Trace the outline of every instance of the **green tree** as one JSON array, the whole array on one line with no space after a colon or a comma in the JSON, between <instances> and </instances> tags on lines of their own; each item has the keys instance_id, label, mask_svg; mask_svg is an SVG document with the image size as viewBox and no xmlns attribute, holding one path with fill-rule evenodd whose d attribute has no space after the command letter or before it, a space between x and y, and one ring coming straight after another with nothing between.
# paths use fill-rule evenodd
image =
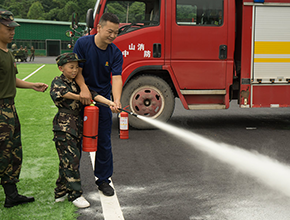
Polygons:
<instances>
[{"instance_id":1,"label":"green tree","mask_svg":"<svg viewBox=\"0 0 290 220\"><path fill-rule=\"evenodd\" d=\"M69 3L68 1L63 9L63 17L60 18L60 20L70 20L71 16L73 12L79 12L80 10L78 6L75 2L71 1L69 1Z\"/></svg>"},{"instance_id":2,"label":"green tree","mask_svg":"<svg viewBox=\"0 0 290 220\"><path fill-rule=\"evenodd\" d=\"M44 13L44 9L42 5L39 1L35 2L34 2L29 9L27 16L30 19L35 19L42 20L44 19L43 15Z\"/></svg>"},{"instance_id":3,"label":"green tree","mask_svg":"<svg viewBox=\"0 0 290 220\"><path fill-rule=\"evenodd\" d=\"M134 2L126 1L122 2L118 1L113 1L107 5L107 8L106 12L109 12L117 15L121 23L132 23L137 22L144 21L145 17L144 15L145 11L145 3L143 2Z\"/></svg>"},{"instance_id":4,"label":"green tree","mask_svg":"<svg viewBox=\"0 0 290 220\"><path fill-rule=\"evenodd\" d=\"M145 4L142 2L135 2L131 5L130 9L129 18L130 22L140 22L145 20Z\"/></svg>"},{"instance_id":5,"label":"green tree","mask_svg":"<svg viewBox=\"0 0 290 220\"><path fill-rule=\"evenodd\" d=\"M107 12L109 12L114 14L117 15L121 23L129 23L127 22L126 21L126 13L127 9L126 5L123 5L118 2L113 2L107 5L106 13Z\"/></svg>"},{"instance_id":6,"label":"green tree","mask_svg":"<svg viewBox=\"0 0 290 220\"><path fill-rule=\"evenodd\" d=\"M56 9L54 8L58 8L58 5L53 1L43 0L39 0L39 1L42 5L44 9L45 13L49 13L50 11Z\"/></svg>"},{"instance_id":7,"label":"green tree","mask_svg":"<svg viewBox=\"0 0 290 220\"><path fill-rule=\"evenodd\" d=\"M6 1L0 2L0 8L3 8L12 12L16 18L27 18L27 16L28 10L34 1L35 0L9 0L11 1Z\"/></svg>"},{"instance_id":8,"label":"green tree","mask_svg":"<svg viewBox=\"0 0 290 220\"><path fill-rule=\"evenodd\" d=\"M192 19L196 20L196 7L194 7L190 5L186 6L178 5L177 8L177 21L188 21L188 22L192 21Z\"/></svg>"},{"instance_id":9,"label":"green tree","mask_svg":"<svg viewBox=\"0 0 290 220\"><path fill-rule=\"evenodd\" d=\"M51 1L43 0L0 0L0 8L3 8L12 12L16 18L31 19L40 19L60 21L71 21L71 16L72 12L77 12L79 16L79 21L85 23L87 10L90 8L94 8L94 6L97 0L49 0ZM126 11L125 7L126 2L121 2L120 7L121 5L122 11ZM122 12L124 19L125 19L124 15Z\"/></svg>"},{"instance_id":10,"label":"green tree","mask_svg":"<svg viewBox=\"0 0 290 220\"><path fill-rule=\"evenodd\" d=\"M61 10L57 7L58 8L54 8L52 9L48 12L44 14L44 19L46 20L50 20L54 21L58 20L58 16L61 12Z\"/></svg>"}]
</instances>

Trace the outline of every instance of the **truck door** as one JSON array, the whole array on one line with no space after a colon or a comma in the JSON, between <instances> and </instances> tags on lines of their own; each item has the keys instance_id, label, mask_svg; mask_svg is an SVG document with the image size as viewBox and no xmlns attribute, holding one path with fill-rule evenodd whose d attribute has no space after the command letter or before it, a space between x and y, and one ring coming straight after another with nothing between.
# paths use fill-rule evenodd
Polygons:
<instances>
[{"instance_id":1,"label":"truck door","mask_svg":"<svg viewBox=\"0 0 290 220\"><path fill-rule=\"evenodd\" d=\"M107 0L106 5L103 12L110 12L116 14L120 20L120 27L118 36L114 42L122 52L124 60L122 77L123 76L124 83L135 69L147 67L152 69L152 66L160 66L164 64L164 14L164 2L161 4L159 0L139 0L123 1Z\"/></svg>"},{"instance_id":2,"label":"truck door","mask_svg":"<svg viewBox=\"0 0 290 220\"><path fill-rule=\"evenodd\" d=\"M227 46L228 42L227 1L221 0L177 0L172 2L172 12L173 16L171 21L172 23L171 60L171 65L181 90L222 89L226 89L226 61L228 57L228 53Z\"/></svg>"}]
</instances>

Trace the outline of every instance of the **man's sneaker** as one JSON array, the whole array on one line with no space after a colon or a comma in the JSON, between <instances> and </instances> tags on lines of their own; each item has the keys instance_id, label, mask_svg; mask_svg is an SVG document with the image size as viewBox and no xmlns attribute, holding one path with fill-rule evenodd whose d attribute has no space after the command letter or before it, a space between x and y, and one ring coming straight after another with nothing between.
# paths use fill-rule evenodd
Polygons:
<instances>
[{"instance_id":1,"label":"man's sneaker","mask_svg":"<svg viewBox=\"0 0 290 220\"><path fill-rule=\"evenodd\" d=\"M114 189L109 185L110 184L106 182L102 182L98 187L99 190L103 192L104 195L109 196L113 196L114 194Z\"/></svg>"},{"instance_id":2,"label":"man's sneaker","mask_svg":"<svg viewBox=\"0 0 290 220\"><path fill-rule=\"evenodd\" d=\"M66 194L63 196L55 199L55 203L60 202L64 202L67 197L67 194Z\"/></svg>"},{"instance_id":3,"label":"man's sneaker","mask_svg":"<svg viewBox=\"0 0 290 220\"><path fill-rule=\"evenodd\" d=\"M86 208L90 206L90 203L82 196L79 197L72 201L72 202L76 207L81 208Z\"/></svg>"}]
</instances>

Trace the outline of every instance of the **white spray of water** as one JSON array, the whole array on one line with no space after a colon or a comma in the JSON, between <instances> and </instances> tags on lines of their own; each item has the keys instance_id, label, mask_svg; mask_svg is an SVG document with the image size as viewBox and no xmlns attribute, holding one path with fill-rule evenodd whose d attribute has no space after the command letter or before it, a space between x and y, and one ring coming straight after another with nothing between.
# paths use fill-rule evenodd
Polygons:
<instances>
[{"instance_id":1,"label":"white spray of water","mask_svg":"<svg viewBox=\"0 0 290 220\"><path fill-rule=\"evenodd\" d=\"M264 155L252 152L230 145L222 143L217 143L194 133L183 129L178 128L156 120L146 117L138 115L138 119L139 118L175 136L188 143L197 149L208 154L213 157L223 162L233 166L240 171L246 174L250 175L255 178L260 182L271 187L272 188L279 191L288 196L290 196L290 167Z\"/></svg>"}]
</instances>

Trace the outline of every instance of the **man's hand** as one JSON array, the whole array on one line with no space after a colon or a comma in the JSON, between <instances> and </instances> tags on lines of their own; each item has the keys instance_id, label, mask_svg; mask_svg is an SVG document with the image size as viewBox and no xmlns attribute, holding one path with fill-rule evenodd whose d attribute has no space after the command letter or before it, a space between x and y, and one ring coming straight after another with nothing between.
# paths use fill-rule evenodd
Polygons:
<instances>
[{"instance_id":1,"label":"man's hand","mask_svg":"<svg viewBox=\"0 0 290 220\"><path fill-rule=\"evenodd\" d=\"M33 83L32 88L33 89L36 91L43 92L45 92L48 87L48 85L43 83Z\"/></svg>"},{"instance_id":2,"label":"man's hand","mask_svg":"<svg viewBox=\"0 0 290 220\"><path fill-rule=\"evenodd\" d=\"M85 87L81 90L80 95L80 100L83 105L87 105L91 104L92 96L88 88L86 87Z\"/></svg>"},{"instance_id":3,"label":"man's hand","mask_svg":"<svg viewBox=\"0 0 290 220\"><path fill-rule=\"evenodd\" d=\"M120 102L122 91L122 85L123 85L122 81L122 77L121 75L117 75L112 77L112 89L113 99L117 106L116 108L111 108L111 109L113 113L117 113L122 112L117 108L122 108L121 102Z\"/></svg>"},{"instance_id":4,"label":"man's hand","mask_svg":"<svg viewBox=\"0 0 290 220\"><path fill-rule=\"evenodd\" d=\"M113 106L110 107L112 112L115 113L117 113L122 112L118 109L121 108L122 108L121 102L118 100L117 100L113 102L117 105Z\"/></svg>"}]
</instances>

